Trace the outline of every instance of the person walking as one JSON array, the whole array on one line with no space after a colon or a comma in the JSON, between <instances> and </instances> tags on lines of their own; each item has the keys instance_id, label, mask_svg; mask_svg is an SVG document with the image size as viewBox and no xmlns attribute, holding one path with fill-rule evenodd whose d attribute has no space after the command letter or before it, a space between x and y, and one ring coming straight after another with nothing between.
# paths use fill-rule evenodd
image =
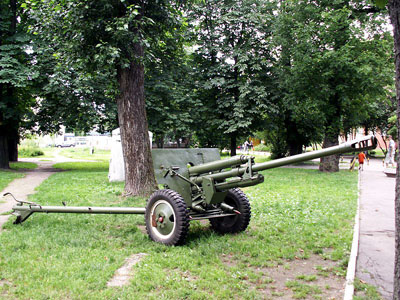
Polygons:
<instances>
[{"instance_id":1,"label":"person walking","mask_svg":"<svg viewBox=\"0 0 400 300\"><path fill-rule=\"evenodd\" d=\"M363 171L364 159L365 161L366 156L364 152L360 152L358 155L359 165L359 170Z\"/></svg>"},{"instance_id":2,"label":"person walking","mask_svg":"<svg viewBox=\"0 0 400 300\"><path fill-rule=\"evenodd\" d=\"M247 153L249 152L249 147L250 145L248 141L246 140L244 144L244 152Z\"/></svg>"},{"instance_id":3,"label":"person walking","mask_svg":"<svg viewBox=\"0 0 400 300\"><path fill-rule=\"evenodd\" d=\"M395 166L394 162L395 148L395 144L394 140L393 140L391 135L388 136L389 140L389 145L387 153L385 159L385 164L388 168L390 163L393 166Z\"/></svg>"}]
</instances>

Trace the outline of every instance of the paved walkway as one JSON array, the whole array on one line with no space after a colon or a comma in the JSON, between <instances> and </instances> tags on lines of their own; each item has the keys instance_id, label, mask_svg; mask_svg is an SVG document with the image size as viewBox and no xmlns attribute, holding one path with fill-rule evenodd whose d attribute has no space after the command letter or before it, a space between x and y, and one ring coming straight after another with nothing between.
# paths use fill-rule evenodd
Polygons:
<instances>
[{"instance_id":1,"label":"paved walkway","mask_svg":"<svg viewBox=\"0 0 400 300\"><path fill-rule=\"evenodd\" d=\"M14 180L2 191L1 190L0 198L6 202L4 203L0 203L0 231L2 227L11 215L1 215L3 213L11 211L13 207L16 203L11 196L2 197L4 193L9 192L13 194L16 199L21 200L27 200L28 196L35 193L35 188L40 185L43 181L53 174L59 170L52 168L53 162L43 162L37 161L38 168L24 171L25 175L23 178L19 178Z\"/></svg>"},{"instance_id":2,"label":"paved walkway","mask_svg":"<svg viewBox=\"0 0 400 300\"><path fill-rule=\"evenodd\" d=\"M85 162L90 160L82 160L69 158L59 155L60 149L53 154L52 161L41 161L41 158L25 158L18 160L21 162L33 162L39 165L36 169L28 170L24 170L25 177L13 180L4 190L0 192L0 199L6 202L4 203L0 203L0 232L3 225L11 215L1 215L4 213L9 212L16 203L12 197L10 196L3 197L4 193L9 192L13 194L16 199L21 200L28 200L28 196L35 193L35 189L46 179L53 174L60 171L60 170L52 168L52 165L59 162Z\"/></svg>"},{"instance_id":3,"label":"paved walkway","mask_svg":"<svg viewBox=\"0 0 400 300\"><path fill-rule=\"evenodd\" d=\"M376 286L384 299L391 299L393 291L394 261L395 218L394 210L395 188L395 178L386 176L383 172L382 159L374 159L370 161L370 165L365 165L360 177L360 232L359 249L357 261L356 277L364 281L369 284Z\"/></svg>"},{"instance_id":4,"label":"paved walkway","mask_svg":"<svg viewBox=\"0 0 400 300\"><path fill-rule=\"evenodd\" d=\"M1 215L4 213L9 212L16 203L12 197L10 196L3 197L4 193L9 192L13 194L16 199L21 200L28 200L28 196L35 193L35 189L46 179L53 174L60 171L51 167L52 165L59 162L73 162L88 161L69 158L59 155L59 150L54 153L53 161L41 161L41 158L25 158L18 160L22 162L33 162L39 165L36 169L22 171L26 175L22 178L13 180L4 190L0 192L0 199L6 202L0 204L0 232L4 223L8 220L11 215Z\"/></svg>"}]
</instances>

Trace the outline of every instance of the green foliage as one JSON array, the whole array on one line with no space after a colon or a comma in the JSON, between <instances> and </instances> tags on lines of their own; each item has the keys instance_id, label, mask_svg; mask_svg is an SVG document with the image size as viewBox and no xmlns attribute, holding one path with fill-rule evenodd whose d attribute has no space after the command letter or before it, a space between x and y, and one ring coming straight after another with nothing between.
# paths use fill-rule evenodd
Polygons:
<instances>
[{"instance_id":1,"label":"green foliage","mask_svg":"<svg viewBox=\"0 0 400 300\"><path fill-rule=\"evenodd\" d=\"M35 157L44 155L44 152L40 149L36 147L19 147L18 151L18 155L21 157Z\"/></svg>"},{"instance_id":2,"label":"green foliage","mask_svg":"<svg viewBox=\"0 0 400 300\"><path fill-rule=\"evenodd\" d=\"M229 143L231 147L236 147L236 139L247 136L250 132L258 127L262 117L262 113L273 109L272 101L268 90L271 84L270 70L273 59L272 50L268 44L271 37L270 29L273 21L273 11L276 3L254 0L224 2L216 1L199 2L189 13L189 18L193 25L193 30L195 50L193 54L196 79L195 84L196 98L201 99L202 106L196 108L203 116L198 123L196 134L201 145L207 145L211 144L223 146Z\"/></svg>"},{"instance_id":3,"label":"green foliage","mask_svg":"<svg viewBox=\"0 0 400 300\"><path fill-rule=\"evenodd\" d=\"M391 135L394 140L397 140L398 135L397 122L397 115L392 115L394 116L389 117L388 121L388 125L389 129L387 131L387 135Z\"/></svg>"},{"instance_id":4,"label":"green foliage","mask_svg":"<svg viewBox=\"0 0 400 300\"><path fill-rule=\"evenodd\" d=\"M261 143L261 144L258 145L254 147L254 150L257 151L267 151L267 152L271 150L270 147Z\"/></svg>"},{"instance_id":5,"label":"green foliage","mask_svg":"<svg viewBox=\"0 0 400 300\"><path fill-rule=\"evenodd\" d=\"M8 163L8 156L3 154L7 152L6 145L13 150L19 138L20 132L27 128L31 128L32 106L36 103L36 99L32 96L31 91L38 74L32 67L32 58L29 53L30 43L30 36L25 33L26 25L25 20L26 16L22 13L21 8L16 0L10 1L1 0L0 3L0 144L2 148L0 158L0 165L5 167Z\"/></svg>"},{"instance_id":6,"label":"green foliage","mask_svg":"<svg viewBox=\"0 0 400 300\"><path fill-rule=\"evenodd\" d=\"M374 0L375 3L379 8L384 9L386 6L388 2L388 0Z\"/></svg>"},{"instance_id":7,"label":"green foliage","mask_svg":"<svg viewBox=\"0 0 400 300\"><path fill-rule=\"evenodd\" d=\"M44 155L44 154L43 150L40 149L36 140L32 138L27 138L22 142L20 147L18 147L18 153L19 157L33 157L40 156Z\"/></svg>"},{"instance_id":8,"label":"green foliage","mask_svg":"<svg viewBox=\"0 0 400 300\"><path fill-rule=\"evenodd\" d=\"M306 145L321 141L325 135L345 133L354 127L362 126L368 129L381 128L385 133L391 126L387 121L394 110L393 100L392 39L385 26L386 21L382 12L365 1L269 1L252 0L230 1L195 1L184 7L182 2L158 1L143 2L139 7L135 1L44 1L35 0L26 2L0 1L0 132L16 138L26 127L47 133L58 131L62 125L84 132L92 130L107 131L118 126L116 100L120 94L118 83L118 72L136 62L145 64L145 89L149 128L154 132L156 140L187 138L194 145L202 146L235 147L236 143L258 129L266 129L265 139L270 145L274 158L297 153ZM139 58L134 48L139 44L145 48L145 56ZM374 1L379 7L385 1Z\"/></svg>"},{"instance_id":9,"label":"green foliage","mask_svg":"<svg viewBox=\"0 0 400 300\"><path fill-rule=\"evenodd\" d=\"M337 137L340 132L348 132L350 128L361 126L372 128L382 123L382 114L388 112L390 91L388 87L393 86L392 53L392 37L385 27L386 22L382 16L383 12L369 13L369 3L362 1L355 3L351 1L315 1L311 3L304 1L286 1L281 3L280 11L274 24L274 44L279 52L279 60L274 69L280 110L273 114L268 115L266 128L273 136L269 139L278 151L277 156L282 155L281 147L293 154L301 150L302 146L321 141L324 136Z\"/></svg>"},{"instance_id":10,"label":"green foliage","mask_svg":"<svg viewBox=\"0 0 400 300\"><path fill-rule=\"evenodd\" d=\"M161 146L165 139L177 141L181 138L191 139L195 129L194 120L200 117L195 108L201 106L200 100L194 98L192 87L192 77L190 73L193 64L185 48L185 41L184 37L188 29L184 20L174 23L174 28L160 24L165 27L157 39L151 40L152 56L145 61L145 79L146 109L148 116L149 130L153 132L155 141Z\"/></svg>"},{"instance_id":11,"label":"green foliage","mask_svg":"<svg viewBox=\"0 0 400 300\"><path fill-rule=\"evenodd\" d=\"M150 129L157 136L168 135L173 138L185 136L192 119L188 112L188 102L190 98L182 82L185 72L181 23L182 16L177 10L180 4L163 1L146 3L140 6L131 1L88 1L84 2L34 1L27 4L26 8L33 17L30 27L30 32L37 33L35 53L41 73L46 75L42 80L43 87L39 94L45 99L38 109L37 117L42 131L51 132L57 131L62 124L72 129L87 132L95 127L99 131L108 131L118 126L116 99L120 96L118 81L119 72L138 60L145 64L147 108ZM144 58L137 57L133 49L139 43L146 48Z\"/></svg>"}]
</instances>

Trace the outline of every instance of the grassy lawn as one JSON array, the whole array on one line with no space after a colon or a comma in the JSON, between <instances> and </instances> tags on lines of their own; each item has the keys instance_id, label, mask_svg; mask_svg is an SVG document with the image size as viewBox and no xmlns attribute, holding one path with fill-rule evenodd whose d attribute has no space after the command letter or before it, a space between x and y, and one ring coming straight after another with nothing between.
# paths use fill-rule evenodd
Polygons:
<instances>
[{"instance_id":1,"label":"grassy lawn","mask_svg":"<svg viewBox=\"0 0 400 300\"><path fill-rule=\"evenodd\" d=\"M55 151L56 153L58 149L53 147L44 147L46 148L41 148L41 149L44 153L44 155L39 157L49 158L53 158L55 155Z\"/></svg>"},{"instance_id":2,"label":"grassy lawn","mask_svg":"<svg viewBox=\"0 0 400 300\"><path fill-rule=\"evenodd\" d=\"M42 151L43 153L43 155L37 155L33 156L27 155L26 154L27 151L20 151L18 157L19 155L19 158L35 157L42 158L53 158L54 156L54 154L57 150L57 148L51 147L47 147L41 148L37 147L34 149L38 149Z\"/></svg>"},{"instance_id":3,"label":"grassy lawn","mask_svg":"<svg viewBox=\"0 0 400 300\"><path fill-rule=\"evenodd\" d=\"M363 282L357 278L355 278L354 284L355 292L354 296L354 300L381 300L382 298L378 292L376 287Z\"/></svg>"},{"instance_id":4,"label":"grassy lawn","mask_svg":"<svg viewBox=\"0 0 400 300\"><path fill-rule=\"evenodd\" d=\"M169 247L152 242L143 231L144 216L100 215L77 215L35 214L21 226L12 225L13 217L9 220L0 236L0 298L9 299L182 299L223 299L228 298L243 299L278 298L288 295L295 298L326 299L325 294L333 288L325 279L339 278L343 284L352 237L352 224L356 209L357 195L357 173L344 171L334 174L321 174L315 170L289 169L280 168L263 172L265 179L264 184L244 189L252 204L252 218L249 228L241 234L220 236L208 229L208 222L192 221L186 245L178 247ZM103 205L140 207L145 205L145 199L122 198L123 184L107 182L107 163L65 164L55 165L70 171L55 174L45 181L29 199L41 204L60 205L63 200L69 205ZM134 268L133 277L129 285L121 288L107 287L107 283L126 258L137 253L147 254ZM291 279L279 279L279 273L292 272L312 261L316 261L316 265ZM327 267L321 262L330 262L332 267ZM316 284L321 280L325 280L323 285Z\"/></svg>"},{"instance_id":5,"label":"grassy lawn","mask_svg":"<svg viewBox=\"0 0 400 300\"><path fill-rule=\"evenodd\" d=\"M70 158L87 160L102 161L109 161L111 157L111 151L109 150L105 150L95 149L93 154L90 154L90 149L88 148L83 148L74 147L70 148L62 148L59 154L66 157Z\"/></svg>"},{"instance_id":6,"label":"grassy lawn","mask_svg":"<svg viewBox=\"0 0 400 300\"><path fill-rule=\"evenodd\" d=\"M35 163L31 162L11 162L10 164L10 168L15 170L26 169L34 169L38 167L39 166Z\"/></svg>"},{"instance_id":7,"label":"grassy lawn","mask_svg":"<svg viewBox=\"0 0 400 300\"><path fill-rule=\"evenodd\" d=\"M385 156L384 152L379 148L374 149L376 150L370 151L374 153L370 154L373 155L375 157L380 158L384 158Z\"/></svg>"},{"instance_id":8,"label":"grassy lawn","mask_svg":"<svg viewBox=\"0 0 400 300\"><path fill-rule=\"evenodd\" d=\"M22 173L18 173L14 172L11 170L0 170L0 191L1 191L13 180L17 178L20 178L24 176ZM2 196L1 194L0 197Z\"/></svg>"},{"instance_id":9,"label":"grassy lawn","mask_svg":"<svg viewBox=\"0 0 400 300\"><path fill-rule=\"evenodd\" d=\"M111 150L105 150L95 149L93 154L90 154L90 149L86 147L87 148L74 147L68 148L64 148L46 147L39 149L45 154L36 156L35 157L39 158L44 161L50 160L58 155L64 156L69 158L85 160L102 161L109 161L111 157ZM25 158L29 156L24 156L24 154L20 154L19 158Z\"/></svg>"},{"instance_id":10,"label":"grassy lawn","mask_svg":"<svg viewBox=\"0 0 400 300\"><path fill-rule=\"evenodd\" d=\"M0 191L1 191L12 181L17 178L20 178L25 176L21 173L14 172L14 170L27 169L33 169L37 167L37 164L28 162L11 162L10 165L11 170L0 170ZM1 194L0 197L2 196ZM1 199L0 202L1 204Z\"/></svg>"}]
</instances>

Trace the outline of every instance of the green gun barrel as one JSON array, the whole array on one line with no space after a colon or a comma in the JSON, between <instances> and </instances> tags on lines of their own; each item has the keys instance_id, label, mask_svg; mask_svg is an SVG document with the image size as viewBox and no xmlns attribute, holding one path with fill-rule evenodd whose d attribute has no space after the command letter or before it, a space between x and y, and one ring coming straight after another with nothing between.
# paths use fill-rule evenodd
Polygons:
<instances>
[{"instance_id":1,"label":"green gun barrel","mask_svg":"<svg viewBox=\"0 0 400 300\"><path fill-rule=\"evenodd\" d=\"M247 162L248 161L248 157L241 155L242 156L237 156L229 159L211 162L195 166L193 166L188 169L190 176L192 176L198 174L202 174L218 170L220 170L240 165Z\"/></svg>"},{"instance_id":2,"label":"green gun barrel","mask_svg":"<svg viewBox=\"0 0 400 300\"><path fill-rule=\"evenodd\" d=\"M263 163L255 164L252 167L252 171L256 172L269 169L306 161L313 159L337 154L341 154L355 151L360 152L368 150L375 148L377 143L376 138L372 136L368 136L368 137L352 140L337 146L331 147L324 149L301 154L274 160ZM208 178L211 178L216 181L220 181L229 178L235 177L239 177L246 173L248 166L233 169L228 171L207 175ZM194 179L195 184L202 184L203 178L200 176Z\"/></svg>"}]
</instances>

